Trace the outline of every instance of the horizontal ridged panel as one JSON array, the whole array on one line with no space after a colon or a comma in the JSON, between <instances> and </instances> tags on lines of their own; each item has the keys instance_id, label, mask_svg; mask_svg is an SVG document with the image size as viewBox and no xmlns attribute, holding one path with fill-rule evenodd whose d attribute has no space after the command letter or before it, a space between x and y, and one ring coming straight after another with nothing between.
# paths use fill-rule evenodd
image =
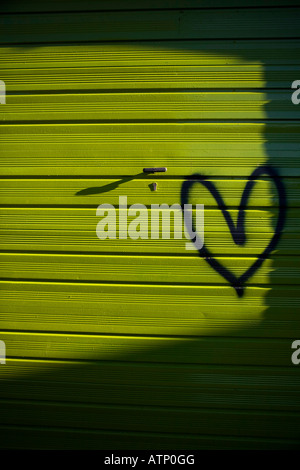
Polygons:
<instances>
[{"instance_id":1,"label":"horizontal ridged panel","mask_svg":"<svg viewBox=\"0 0 300 470\"><path fill-rule=\"evenodd\" d=\"M87 387L85 382L66 383L48 382L42 384L38 381L20 381L15 379L11 382L1 381L0 395L1 399L38 400L43 396L43 400L56 401L58 396L61 403L78 401L89 403L114 405L161 406L198 407L205 408L226 409L263 410L267 408L282 411L300 411L299 387L293 391L274 390L271 398L268 391L245 388L237 386L226 389L219 386L213 387L185 389L182 383L172 387L154 387L151 382L146 385L140 385L136 387L129 385L103 384L99 385L92 383Z\"/></svg>"},{"instance_id":2,"label":"horizontal ridged panel","mask_svg":"<svg viewBox=\"0 0 300 470\"><path fill-rule=\"evenodd\" d=\"M276 450L299 449L299 443L297 439L286 440L257 437L258 438L248 437L216 436L184 434L132 432L110 431L84 430L56 427L43 427L15 426L9 425L7 426L0 426L3 436L1 440L5 449L39 449L43 450L48 449L60 449L64 450L68 449L97 450L102 449L116 451L116 442L119 450L128 450L132 451L133 448L137 450L160 449L164 449L168 451L172 448L180 449L203 450L236 450L237 448L248 450Z\"/></svg>"},{"instance_id":3,"label":"horizontal ridged panel","mask_svg":"<svg viewBox=\"0 0 300 470\"><path fill-rule=\"evenodd\" d=\"M96 233L96 226L103 216L96 216L96 209L84 208L28 208L1 208L0 212L1 220L1 231L8 230L25 231L45 231L49 233L52 231L60 234L65 231L66 235L71 232L85 232L88 234ZM273 234L275 222L274 217L278 214L278 209L272 208L266 209L248 209L245 215L245 219L246 233L252 236L256 235L260 235L264 236L269 233ZM229 231L228 226L220 210L210 209L204 209L205 227L205 234L223 234ZM297 210L289 209L288 216L284 231L286 235L293 234L296 238L299 231L299 220L297 214ZM150 242L151 228L151 216L156 212L157 217L160 215L158 210L151 213L149 208L147 212L148 216L148 239L138 239L141 243L145 242ZM126 215L126 211L115 209L117 234L118 232L120 216ZM229 209L234 222L236 222L238 211L237 209ZM173 240L174 230L171 218L170 227L170 233ZM136 217L134 216L128 216L128 223ZM124 224L121 219L120 227L124 228ZM161 226L158 234L161 234ZM115 241L111 237L110 241ZM152 241L156 241L153 237ZM120 243L123 241L118 239Z\"/></svg>"},{"instance_id":4,"label":"horizontal ridged panel","mask_svg":"<svg viewBox=\"0 0 300 470\"><path fill-rule=\"evenodd\" d=\"M291 338L247 338L243 337L233 338L227 337L223 338L209 337L178 337L124 336L82 335L71 334L43 333L8 332L4 331L0 334L6 345L7 357L13 357L39 359L55 359L109 361L121 361L161 363L179 363L223 365L266 366L286 366L291 367ZM232 331L228 328L227 335Z\"/></svg>"},{"instance_id":5,"label":"horizontal ridged panel","mask_svg":"<svg viewBox=\"0 0 300 470\"><path fill-rule=\"evenodd\" d=\"M224 283L224 278L209 267L204 259L197 256L191 257L141 256L135 257L123 255L107 255L101 256L91 255L37 254L1 253L0 258L0 276L18 279L40 279L72 281L151 283L186 283L197 284ZM279 284L298 285L300 281L300 257L278 257L274 259L265 260L261 268L248 280L248 285L257 284ZM218 257L218 261L240 277L255 260L251 258L226 258Z\"/></svg>"},{"instance_id":6,"label":"horizontal ridged panel","mask_svg":"<svg viewBox=\"0 0 300 470\"><path fill-rule=\"evenodd\" d=\"M106 12L50 13L30 15L3 15L0 19L0 43L6 44L48 42L117 40L164 39L186 39L259 38L296 38L299 34L300 9L296 8L286 9L275 8L271 10L267 8L248 9L246 16L243 9L225 9L216 15L215 10L179 10Z\"/></svg>"},{"instance_id":7,"label":"horizontal ridged panel","mask_svg":"<svg viewBox=\"0 0 300 470\"><path fill-rule=\"evenodd\" d=\"M116 239L99 240L96 233L96 227L101 218L96 216L96 209L34 208L2 208L1 213L1 226L0 237L2 249L7 250L56 251L60 252L71 251L82 253L94 252L99 253L145 253L150 254L160 253L195 254L195 252L187 251L185 247L186 240L182 232L182 239L174 238L173 223L171 226L169 239L163 239L160 231L158 239L151 238L150 223L148 223L148 239L142 239L134 240L130 238L122 239L118 238L119 220L119 212L116 210ZM217 210L205 210L205 244L214 254L223 256L235 254L240 256L253 255L259 255L264 249L272 238L274 231L274 217L278 213L271 210L248 210L245 218L246 222L246 242L243 246L235 244L222 214ZM287 223L278 246L274 252L282 255L299 254L299 233L297 211L290 210ZM237 217L237 210L230 210L234 221ZM128 222L133 219L128 218Z\"/></svg>"},{"instance_id":8,"label":"horizontal ridged panel","mask_svg":"<svg viewBox=\"0 0 300 470\"><path fill-rule=\"evenodd\" d=\"M300 300L298 286L247 287L243 299L239 298L233 288L228 286L199 286L123 284L96 284L1 281L1 322L3 330L46 331L57 331L63 334L55 336L1 332L1 337L6 343L8 357L27 357L60 359L94 359L105 360L193 362L204 364L213 360L228 363L254 365L291 365L291 338L300 334L298 315ZM271 360L273 343L258 341L257 351L251 349L247 341L241 338L274 338L287 338L284 348L277 353L284 355L284 360L274 352L273 364ZM131 338L112 336L105 339L82 335L86 333L117 335L168 335L167 339L160 341L150 337ZM200 336L190 341L178 340L169 335ZM218 345L213 346L213 352L206 349L216 342L216 337L220 337ZM223 357L219 359L216 350L223 351ZM203 343L204 336L211 337ZM238 355L235 360L230 355ZM69 336L69 332L78 334ZM181 352L176 351L177 344Z\"/></svg>"},{"instance_id":9,"label":"horizontal ridged panel","mask_svg":"<svg viewBox=\"0 0 300 470\"><path fill-rule=\"evenodd\" d=\"M85 232L90 235L94 233L96 237L96 225L104 217L96 214L96 208L68 208L60 207L56 208L50 207L40 208L22 207L16 208L6 207L0 209L1 225L1 230L16 230L16 235L19 230L35 232L39 230L49 232L66 233ZM259 235L265 236L273 233L276 220L274 220L278 212L277 207L270 208L248 209L245 213L245 221L246 233L252 236ZM221 211L215 208L204 208L204 216L205 228L204 235L216 233L223 237L225 232L230 233L228 226ZM286 223L284 227L283 233L297 237L299 230L299 218L297 209L289 209ZM147 210L148 218L148 234L150 239L151 231L151 217L154 213L161 218L161 211L154 209ZM125 215L126 210L116 209L116 228L118 229L120 225L124 229L124 222L119 223L119 217ZM235 224L238 216L238 209L230 209L230 213ZM173 219L171 217L170 228L170 234L174 235ZM135 219L136 215L128 216L128 226L130 221ZM131 241L144 243L142 239ZM166 239L162 241L170 242L170 240ZM161 236L161 225L159 232ZM146 243L151 241L145 239ZM105 239L98 242L105 242ZM216 205L213 199L213 205ZM157 241L153 238L153 242ZM120 243L123 241L118 239Z\"/></svg>"},{"instance_id":10,"label":"horizontal ridged panel","mask_svg":"<svg viewBox=\"0 0 300 470\"><path fill-rule=\"evenodd\" d=\"M299 119L299 112L297 108L291 101L291 92L278 92L262 93L257 92L247 93L227 92L229 93L158 93L113 94L55 95L51 94L45 95L8 96L7 105L0 107L0 121L57 121L61 120L70 121L97 120L144 120L146 115L148 120L219 119Z\"/></svg>"},{"instance_id":11,"label":"horizontal ridged panel","mask_svg":"<svg viewBox=\"0 0 300 470\"><path fill-rule=\"evenodd\" d=\"M123 90L148 89L175 89L240 88L280 88L289 89L292 83L299 74L300 66L296 65L285 66L279 65L263 67L259 65L239 66L221 66L196 66L130 67L100 67L92 68L88 67L39 69L18 71L14 69L2 71L1 76L7 85L7 93L32 91L67 91L71 92L78 91Z\"/></svg>"},{"instance_id":12,"label":"horizontal ridged panel","mask_svg":"<svg viewBox=\"0 0 300 470\"><path fill-rule=\"evenodd\" d=\"M151 239L134 241L130 239L124 240L99 240L96 235L96 231L59 231L51 230L2 230L0 233L0 239L2 250L32 251L44 251L90 253L119 253L174 254L181 254L186 253L185 244L187 240L167 239L161 239L157 240ZM220 233L215 232L211 233L207 233L205 238L206 244L214 255L223 256L231 255L246 256L259 256L269 243L273 233L246 234L248 239L246 247L235 245L227 229ZM284 233L281 238L280 243L274 252L283 255L300 255L300 239L298 234L288 233Z\"/></svg>"},{"instance_id":13,"label":"horizontal ridged panel","mask_svg":"<svg viewBox=\"0 0 300 470\"><path fill-rule=\"evenodd\" d=\"M211 0L144 0L137 4L136 0L126 0L126 5L123 0L97 0L84 0L84 11L95 10L134 10L153 9L196 8L245 7L261 7L261 0L247 0L242 3L238 0L226 0L226 4L221 0L216 1L212 4ZM25 3L21 0L15 0L12 2L1 4L0 8L0 12L38 12L61 11L82 11L83 7L82 1L78 0L49 0L41 2L36 0L30 0ZM264 7L286 6L286 2L282 0L264 0ZM298 6L297 0L289 0L287 4Z\"/></svg>"},{"instance_id":14,"label":"horizontal ridged panel","mask_svg":"<svg viewBox=\"0 0 300 470\"><path fill-rule=\"evenodd\" d=\"M271 65L276 66L280 65L299 66L300 52L299 46L300 40L296 39L285 41L279 39L269 40L215 40L165 41L158 41L114 43L105 42L97 43L57 44L40 44L36 47L18 46L12 47L4 45L0 46L2 70L1 74L6 73L7 70L22 69L22 76L19 83L30 75L24 75L27 68L31 74L34 68L37 75L40 69L47 69L47 73L51 73L51 69L67 73L67 68L73 68L72 73L77 67L81 73L93 67L95 71L101 67L106 72L112 67L119 67L118 71L123 70L122 76L118 76L122 89L127 85L125 78L129 67L138 67L141 72L145 66L150 67L143 72L151 71L150 66L156 66L155 71L158 75L164 71L172 70L172 66L186 66L186 71L198 69L189 69L189 66L200 66L205 70L204 66L220 66L231 65L237 74L238 66L241 70L260 71L263 77L265 73L266 66ZM176 85L175 74L172 78L172 88ZM250 64L260 66L253 69L249 68ZM134 78L139 82L140 78L138 75ZM9 90L12 84L8 82L7 85ZM50 80L55 80L54 72ZM274 70L280 70L279 68L274 66ZM230 71L229 66L225 70ZM223 69L219 68L218 73Z\"/></svg>"},{"instance_id":15,"label":"horizontal ridged panel","mask_svg":"<svg viewBox=\"0 0 300 470\"><path fill-rule=\"evenodd\" d=\"M270 438L279 438L292 439L300 433L298 412L288 413L283 412L229 411L206 410L156 407L151 408L134 406L129 407L88 404L83 405L60 403L48 403L29 401L23 401L15 402L3 399L2 424L19 425L26 425L29 419L32 425L39 426L64 426L77 429L101 429L114 430L117 426L119 431L168 432L171 426L173 434L183 433L233 436L237 435ZM286 425L282 426L283 420Z\"/></svg>"},{"instance_id":16,"label":"horizontal ridged panel","mask_svg":"<svg viewBox=\"0 0 300 470\"><path fill-rule=\"evenodd\" d=\"M1 378L11 380L27 380L34 376L38 377L40 382L48 382L49 377L55 376L57 383L68 383L72 384L84 382L92 383L99 386L109 384L119 386L139 385L174 388L180 386L184 387L185 391L221 387L225 390L229 390L233 387L235 388L268 391L270 386L279 391L297 391L300 385L300 376L296 368L250 366L246 367L240 366L184 364L172 364L117 361L67 361L20 359L8 359L5 368L1 368ZM77 372L80 367L80 376Z\"/></svg>"},{"instance_id":17,"label":"horizontal ridged panel","mask_svg":"<svg viewBox=\"0 0 300 470\"><path fill-rule=\"evenodd\" d=\"M252 144L259 143L264 144L269 139L273 145L283 143L288 145L299 144L300 140L299 133L300 126L299 122L287 123L283 122L275 123L238 123L182 123L174 124L166 123L102 124L93 123L69 124L1 125L2 144L28 143L33 144L51 144L55 139L57 143L79 143L85 140L85 143L95 144L107 142L111 144L116 141L128 144L135 142L156 143L170 142L182 143L186 145L196 143L219 143L223 145L227 142L233 145L237 143L245 143Z\"/></svg>"},{"instance_id":18,"label":"horizontal ridged panel","mask_svg":"<svg viewBox=\"0 0 300 470\"><path fill-rule=\"evenodd\" d=\"M299 157L300 125L279 122L270 124L258 123L234 123L144 124L76 124L2 125L0 130L2 142L0 153L1 158L0 171L2 175L96 175L114 175L133 176L141 173L144 167L163 166L168 167L168 175L190 175L198 170L207 175L227 175L248 176L256 166L271 159L273 165L281 175L300 176Z\"/></svg>"},{"instance_id":19,"label":"horizontal ridged panel","mask_svg":"<svg viewBox=\"0 0 300 470\"><path fill-rule=\"evenodd\" d=\"M58 395L62 402L93 403L133 405L204 407L223 409L263 409L288 411L291 409L300 410L300 400L299 395L300 379L295 370L271 367L211 366L137 363L56 361L44 361L7 359L6 367L1 369L0 398L26 400L39 399L42 394L45 400L56 400ZM273 396L269 394L269 387L273 387Z\"/></svg>"},{"instance_id":20,"label":"horizontal ridged panel","mask_svg":"<svg viewBox=\"0 0 300 470\"><path fill-rule=\"evenodd\" d=\"M35 179L31 178L21 179L0 179L0 196L2 204L17 205L42 205L49 206L53 205L72 206L97 206L103 203L108 203L118 207L120 196L126 196L128 205L139 203L149 207L153 204L180 204L183 179L171 179L167 177L169 171L163 176L155 174L115 179L106 178L74 179ZM279 203L274 184L266 175L266 178L257 180L247 202L247 208L256 207L256 208L277 207ZM227 206L236 207L240 205L242 194L246 184L246 179L214 179L210 179L221 194L224 202ZM209 191L202 185L195 183L189 194L189 203L194 205L202 203L206 207L216 207L216 201ZM286 191L289 208L300 207L300 181L296 178L286 178L283 182ZM297 224L297 215L291 211L290 216L293 220L293 224ZM157 191L153 191L153 182L157 182ZM92 211L80 214L91 214L91 223L93 219ZM0 209L0 216L6 213ZM59 210L56 214L59 218ZM204 213L209 217L210 213ZM18 224L17 218L14 223Z\"/></svg>"}]
</instances>

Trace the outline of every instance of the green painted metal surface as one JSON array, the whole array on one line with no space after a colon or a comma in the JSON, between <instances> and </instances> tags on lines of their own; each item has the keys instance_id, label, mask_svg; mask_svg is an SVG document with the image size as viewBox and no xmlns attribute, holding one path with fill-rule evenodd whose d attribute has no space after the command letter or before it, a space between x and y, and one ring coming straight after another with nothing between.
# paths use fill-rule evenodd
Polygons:
<instances>
[{"instance_id":1,"label":"green painted metal surface","mask_svg":"<svg viewBox=\"0 0 300 470\"><path fill-rule=\"evenodd\" d=\"M293 365L291 343L300 338L300 275L299 198L300 107L291 102L292 82L300 78L299 2L267 1L236 1L148 0L138 4L135 0L24 2L17 0L0 5L0 39L1 77L6 86L6 104L0 104L0 247L0 340L6 344L6 364L0 364L0 448L127 449L297 449L300 443L300 365ZM151 204L182 204L186 182L194 182L188 193L189 204L204 204L205 246L210 252L187 251L185 238L175 238L171 227L171 239L151 239L150 227L147 239L99 239L96 233L98 204L113 204L120 219L119 196L127 196L128 205L142 203L150 220L155 212ZM226 278L226 269L238 279L260 259L272 241L281 215L287 205L282 235L265 260L246 281L242 297ZM252 172L263 166L274 168L278 178L265 171L258 176L241 209L242 195ZM246 241L239 244L228 222L228 213L235 223L243 213ZM145 175L142 168L167 166L167 173ZM200 183L197 174L205 176L210 185ZM223 198L218 204L216 189ZM212 257L220 268L213 269ZM227 208L227 222L221 209Z\"/></svg>"}]
</instances>

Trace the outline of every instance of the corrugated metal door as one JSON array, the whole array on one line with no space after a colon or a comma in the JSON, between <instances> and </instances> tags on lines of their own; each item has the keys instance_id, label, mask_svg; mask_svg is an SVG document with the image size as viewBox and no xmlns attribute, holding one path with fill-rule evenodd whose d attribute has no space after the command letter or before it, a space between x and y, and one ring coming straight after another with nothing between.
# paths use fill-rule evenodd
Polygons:
<instances>
[{"instance_id":1,"label":"corrugated metal door","mask_svg":"<svg viewBox=\"0 0 300 470\"><path fill-rule=\"evenodd\" d=\"M299 367L292 362L292 341L300 339L299 316L299 174L299 107L291 102L291 83L300 78L299 2L267 1L216 1L84 1L37 1L11 1L1 6L1 77L6 86L6 104L0 104L1 128L1 341L6 342L6 364L0 364L1 447L122 449L295 448L299 446ZM119 196L127 196L128 204L205 204L205 246L197 251L186 251L184 239L99 239L96 234L98 204L119 205ZM168 167L167 173L144 175L143 167Z\"/></svg>"}]
</instances>

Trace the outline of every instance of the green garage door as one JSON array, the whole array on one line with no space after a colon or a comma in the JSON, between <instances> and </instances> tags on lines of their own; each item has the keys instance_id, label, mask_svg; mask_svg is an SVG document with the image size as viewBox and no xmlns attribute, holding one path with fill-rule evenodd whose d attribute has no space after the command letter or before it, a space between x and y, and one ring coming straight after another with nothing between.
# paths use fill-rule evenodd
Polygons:
<instances>
[{"instance_id":1,"label":"green garage door","mask_svg":"<svg viewBox=\"0 0 300 470\"><path fill-rule=\"evenodd\" d=\"M300 339L299 308L300 107L292 83L300 78L300 9L297 1L199 1L185 0L17 1L1 4L0 31L1 78L6 85L6 103L0 103L1 159L1 261L0 341L7 358L0 364L1 448L126 449L258 449L299 448L300 439L300 363L291 343ZM170 237L163 238L163 224L156 238L152 236L150 220L155 219L153 205L204 204L204 246L187 250L188 234L171 228ZM135 216L128 214L128 221L137 233L136 239L120 236L127 227L121 202L146 206ZM104 214L110 230L104 240L96 234ZM143 173L144 167L167 167L164 173ZM102 204L111 204L112 218L96 209Z\"/></svg>"}]
</instances>

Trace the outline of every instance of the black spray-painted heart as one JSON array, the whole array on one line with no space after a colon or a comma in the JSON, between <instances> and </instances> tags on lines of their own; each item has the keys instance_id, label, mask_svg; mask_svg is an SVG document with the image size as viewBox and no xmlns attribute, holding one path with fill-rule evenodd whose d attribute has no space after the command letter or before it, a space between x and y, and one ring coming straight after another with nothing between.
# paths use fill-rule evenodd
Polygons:
<instances>
[{"instance_id":1,"label":"black spray-painted heart","mask_svg":"<svg viewBox=\"0 0 300 470\"><path fill-rule=\"evenodd\" d=\"M218 190L212 182L206 180L206 176L199 174L195 174L191 176L191 180L188 180L183 183L181 191L181 205L188 204L190 190L195 183L199 183L206 187L215 199L226 221L232 236L234 242L238 245L242 245L246 242L245 225L245 210L251 192L257 179L262 175L268 175L273 181L277 189L279 200L279 209L277 223L275 229L274 234L269 243L255 261L240 277L236 277L233 273L214 258L204 243L203 247L198 250L200 256L204 258L210 266L223 276L236 291L238 296L242 297L244 293L244 284L259 268L265 260L278 244L285 221L286 213L286 197L284 185L275 170L269 166L258 166L249 177L243 192L239 208L236 227ZM193 221L192 228L187 227L191 240L194 241L196 231Z\"/></svg>"}]
</instances>

